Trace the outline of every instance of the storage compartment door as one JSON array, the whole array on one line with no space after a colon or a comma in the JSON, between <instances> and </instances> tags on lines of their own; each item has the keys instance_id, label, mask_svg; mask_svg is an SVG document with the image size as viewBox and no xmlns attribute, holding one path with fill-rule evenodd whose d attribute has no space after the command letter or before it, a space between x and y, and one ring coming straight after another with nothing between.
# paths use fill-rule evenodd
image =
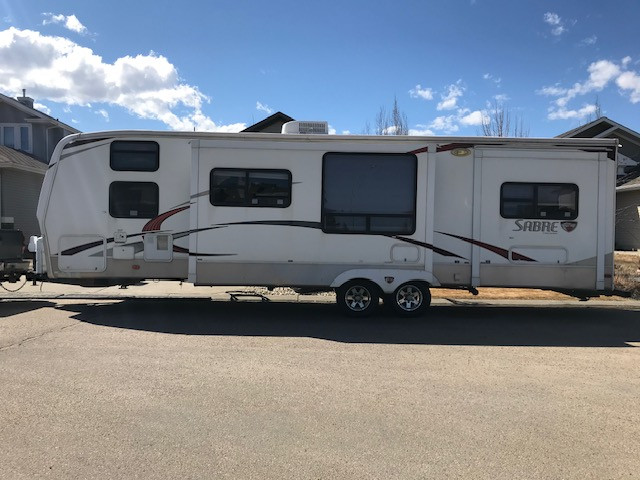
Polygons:
<instances>
[{"instance_id":1,"label":"storage compartment door","mask_svg":"<svg viewBox=\"0 0 640 480\"><path fill-rule=\"evenodd\" d=\"M173 237L171 234L163 233L149 233L144 235L144 260L147 262L169 262L172 260L173 246Z\"/></svg>"},{"instance_id":2,"label":"storage compartment door","mask_svg":"<svg viewBox=\"0 0 640 480\"><path fill-rule=\"evenodd\" d=\"M105 237L94 235L69 235L60 237L59 242L58 266L61 271L66 272L103 272L106 268L106 241Z\"/></svg>"}]
</instances>

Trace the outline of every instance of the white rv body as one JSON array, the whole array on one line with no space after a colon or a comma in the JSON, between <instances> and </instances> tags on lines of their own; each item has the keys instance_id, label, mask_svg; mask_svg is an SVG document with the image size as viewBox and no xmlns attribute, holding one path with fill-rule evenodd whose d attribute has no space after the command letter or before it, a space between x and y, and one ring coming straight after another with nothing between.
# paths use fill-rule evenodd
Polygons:
<instances>
[{"instance_id":1,"label":"white rv body","mask_svg":"<svg viewBox=\"0 0 640 480\"><path fill-rule=\"evenodd\" d=\"M40 270L53 280L81 283L131 283L139 279L183 279L198 285L250 285L336 288L355 278L373 281L383 293L392 293L406 281L420 281L432 287L527 287L563 290L604 291L613 289L613 267L616 140L605 139L538 139L338 136L332 135L224 134L120 131L73 135L63 139L56 148L43 184L37 213L43 238ZM415 169L413 211L359 216L329 213L333 184L347 185L339 176L340 162L344 160L345 174L356 190L359 184L375 185L380 179L367 179L394 155ZM257 173L258 177L289 177L289 197L265 199L274 203L231 205L214 205L211 182L220 177ZM137 141L158 144L158 168L153 171L113 170L110 158L113 142L118 147ZM112 196L130 183L158 192L157 199L143 200L154 213L141 219L136 206L124 206L126 218L113 217L118 199ZM406 192L381 187L374 202L384 211L387 203L406 202ZM565 199L549 206L542 198L554 186L566 189L570 212L561 212ZM534 208L519 197L535 191L536 214L514 217L513 210ZM367 171L358 172L359 161Z\"/></svg>"}]
</instances>

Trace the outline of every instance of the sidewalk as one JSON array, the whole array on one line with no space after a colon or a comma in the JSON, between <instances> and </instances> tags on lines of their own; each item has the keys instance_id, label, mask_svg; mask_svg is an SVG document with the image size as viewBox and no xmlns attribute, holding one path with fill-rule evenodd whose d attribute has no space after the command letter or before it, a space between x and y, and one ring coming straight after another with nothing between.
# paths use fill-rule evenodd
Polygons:
<instances>
[{"instance_id":1,"label":"sidewalk","mask_svg":"<svg viewBox=\"0 0 640 480\"><path fill-rule=\"evenodd\" d=\"M219 286L215 287L195 286L189 283L182 283L175 281L149 281L124 288L118 286L106 287L84 287L54 283L40 282L34 287L29 281L19 291L11 292L0 289L0 302L6 300L93 300L156 299L177 298L208 299L216 301L230 301L234 300L229 292L240 292L235 300L242 301L300 302L305 303L335 303L335 296L331 293L324 293L309 295L294 294L288 289L277 289L272 292L260 287ZM449 305L464 306L468 305L521 306L561 306L594 307L599 306L631 308L640 308L640 300L595 298L585 302L568 296L559 300L521 299L507 299L483 298L482 294L468 299L451 298L439 293L438 289L433 289L432 305ZM19 287L21 283L12 284L2 283L6 288L13 289ZM255 295L241 295L253 292Z\"/></svg>"}]
</instances>

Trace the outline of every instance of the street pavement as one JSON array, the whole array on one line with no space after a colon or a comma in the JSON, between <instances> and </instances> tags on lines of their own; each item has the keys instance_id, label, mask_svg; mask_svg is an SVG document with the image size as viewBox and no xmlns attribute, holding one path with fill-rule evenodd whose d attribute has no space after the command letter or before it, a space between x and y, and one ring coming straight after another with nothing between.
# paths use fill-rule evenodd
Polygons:
<instances>
[{"instance_id":1,"label":"street pavement","mask_svg":"<svg viewBox=\"0 0 640 480\"><path fill-rule=\"evenodd\" d=\"M10 479L58 478L231 479L298 478L321 479L345 478L604 479L640 478L640 302L566 302L562 304L488 301L438 301L422 319L400 319L385 311L364 320L343 317L329 296L271 296L269 303L247 298L232 303L224 293L234 287L211 289L162 282L123 289L83 289L47 284L0 296L0 477Z\"/></svg>"}]
</instances>

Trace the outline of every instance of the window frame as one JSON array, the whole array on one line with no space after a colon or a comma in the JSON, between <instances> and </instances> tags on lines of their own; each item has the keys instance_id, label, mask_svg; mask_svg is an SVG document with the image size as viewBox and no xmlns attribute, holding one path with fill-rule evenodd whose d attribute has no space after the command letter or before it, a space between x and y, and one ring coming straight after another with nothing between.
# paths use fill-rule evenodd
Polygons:
<instances>
[{"instance_id":1,"label":"window frame","mask_svg":"<svg viewBox=\"0 0 640 480\"><path fill-rule=\"evenodd\" d=\"M579 214L579 188L577 184L564 182L503 182L500 187L500 217L507 219L531 219L536 220L565 221L574 220L578 218ZM538 212L540 211L539 198L539 188L542 187L568 187L575 191L575 207L572 211L572 216L557 218L554 216L541 216ZM522 199L512 199L504 197L504 189L505 185L521 185L533 187L533 197L531 205L535 214L531 216L523 216L507 215L504 210L505 202L520 200Z\"/></svg>"},{"instance_id":2,"label":"window frame","mask_svg":"<svg viewBox=\"0 0 640 480\"><path fill-rule=\"evenodd\" d=\"M119 180L109 183L109 214L112 218L125 219L152 219L158 216L159 210L159 187L156 182L142 181L124 181ZM146 215L142 216L120 215L114 215L112 207L112 190L114 186L121 184L136 184L155 185L155 213L150 216Z\"/></svg>"},{"instance_id":3,"label":"window frame","mask_svg":"<svg viewBox=\"0 0 640 480\"><path fill-rule=\"evenodd\" d=\"M244 168L222 167L215 167L210 171L209 180L209 200L211 205L216 207L267 208L288 208L292 203L292 187L293 183L291 170L286 169L264 168ZM250 178L250 173L277 173L286 174L287 178L287 202L281 205L270 205L252 204L249 196ZM215 172L244 172L245 176L245 184L244 188L245 196L244 202L240 203L235 202L231 203L216 203L213 198L214 192L213 179Z\"/></svg>"},{"instance_id":4,"label":"window frame","mask_svg":"<svg viewBox=\"0 0 640 480\"><path fill-rule=\"evenodd\" d=\"M326 152L323 156L322 171L321 194L321 228L323 233L332 234L369 235L413 235L417 230L417 206L418 184L418 160L416 155L411 153L385 152ZM349 231L327 228L326 223L327 213L325 210L325 187L327 179L326 172L326 157L333 155L342 155L362 157L380 156L391 157L395 156L400 157L411 157L413 161L413 180L412 184L413 192L413 197L412 201L413 207L411 215L401 214L386 214L351 212L332 214L332 216L357 217L364 217L365 221L365 229L362 231ZM412 228L408 230L388 229L390 230L371 230L371 219L376 217L385 218L410 218L412 222Z\"/></svg>"},{"instance_id":5,"label":"window frame","mask_svg":"<svg viewBox=\"0 0 640 480\"><path fill-rule=\"evenodd\" d=\"M33 134L32 125L28 123L0 123L0 145L7 146L5 145L4 130L5 127L9 127L13 128L14 136L14 146L9 148L29 153L33 153ZM26 127L28 131L28 138L29 148L22 148L22 140L21 129Z\"/></svg>"},{"instance_id":6,"label":"window frame","mask_svg":"<svg viewBox=\"0 0 640 480\"><path fill-rule=\"evenodd\" d=\"M157 141L143 140L115 140L110 143L109 152L110 168L114 171L139 172L155 172L159 170L160 162L160 147ZM144 144L155 145L156 149L155 156L155 164L154 168L137 168L133 167L121 168L115 168L113 158L114 154L114 145L125 144L125 143L132 144L134 143L139 144ZM139 153L134 150L120 150L120 152Z\"/></svg>"}]
</instances>

